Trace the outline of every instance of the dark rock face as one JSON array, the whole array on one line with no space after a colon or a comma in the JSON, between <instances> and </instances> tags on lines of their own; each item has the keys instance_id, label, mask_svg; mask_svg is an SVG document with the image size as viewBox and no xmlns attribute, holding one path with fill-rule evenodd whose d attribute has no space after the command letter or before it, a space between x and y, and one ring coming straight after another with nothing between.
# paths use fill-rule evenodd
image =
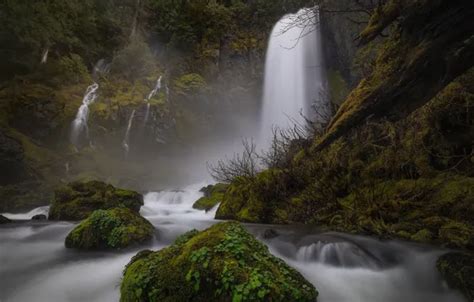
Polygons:
<instances>
[{"instance_id":1,"label":"dark rock face","mask_svg":"<svg viewBox=\"0 0 474 302\"><path fill-rule=\"evenodd\" d=\"M39 214L35 215L30 219L35 220L46 220L47 218L47 216L43 214Z\"/></svg>"},{"instance_id":2,"label":"dark rock face","mask_svg":"<svg viewBox=\"0 0 474 302\"><path fill-rule=\"evenodd\" d=\"M116 208L109 210L98 210L93 212L88 218L83 221L69 233L65 241L66 248L73 248L89 250L98 249L119 249L149 241L153 237L154 228L151 223L137 213L127 208Z\"/></svg>"},{"instance_id":3,"label":"dark rock face","mask_svg":"<svg viewBox=\"0 0 474 302\"><path fill-rule=\"evenodd\" d=\"M440 257L437 262L437 267L438 269L445 279L450 287L460 290L466 297L470 301L474 300L474 254L460 253L449 253Z\"/></svg>"},{"instance_id":4,"label":"dark rock face","mask_svg":"<svg viewBox=\"0 0 474 302\"><path fill-rule=\"evenodd\" d=\"M137 213L143 204L143 196L137 192L129 190L120 189L108 184L98 181L90 181L88 182L74 182L60 188L55 191L55 196L51 204L49 215L49 220L79 220L87 218L93 211L101 209L108 209L120 207L123 208L128 208Z\"/></svg>"},{"instance_id":5,"label":"dark rock face","mask_svg":"<svg viewBox=\"0 0 474 302\"><path fill-rule=\"evenodd\" d=\"M0 171L3 171L0 174L0 185L6 185L14 183L22 180L26 178L26 173L23 161L24 159L24 151L21 143L6 134L4 130L0 128Z\"/></svg>"},{"instance_id":6,"label":"dark rock face","mask_svg":"<svg viewBox=\"0 0 474 302\"><path fill-rule=\"evenodd\" d=\"M258 241L239 224L235 222L223 222L215 225L201 232L194 230L184 234L177 239L174 244L157 252L153 252L148 250L138 253L125 268L124 275L121 286L121 301L251 301L316 301L318 294L313 285L306 280L302 275L282 261L270 254L267 247Z\"/></svg>"},{"instance_id":7,"label":"dark rock face","mask_svg":"<svg viewBox=\"0 0 474 302\"><path fill-rule=\"evenodd\" d=\"M326 134L318 143L317 149L322 149L347 133L353 128L363 122L368 116L387 116L389 111L391 117L396 118L401 117L425 104L454 79L468 70L474 63L474 38L472 34L474 27L472 20L474 13L474 3L467 1L427 1L422 4L408 1L401 1L403 7L399 8L395 1L389 1L381 12L374 13L367 27L360 35L360 42L367 43L371 41L385 28L398 17L402 17L399 25L394 33L384 43L383 47L378 53L374 70L371 75L367 77L353 90L330 123Z\"/></svg>"},{"instance_id":8,"label":"dark rock face","mask_svg":"<svg viewBox=\"0 0 474 302\"><path fill-rule=\"evenodd\" d=\"M11 221L11 220L1 215L0 216L0 224L10 223Z\"/></svg>"}]
</instances>

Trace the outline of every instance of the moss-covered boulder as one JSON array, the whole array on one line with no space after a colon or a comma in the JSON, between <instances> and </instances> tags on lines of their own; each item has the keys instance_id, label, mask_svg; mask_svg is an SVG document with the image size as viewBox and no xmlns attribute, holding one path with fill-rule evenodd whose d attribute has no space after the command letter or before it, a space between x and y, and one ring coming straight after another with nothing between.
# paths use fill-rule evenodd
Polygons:
<instances>
[{"instance_id":1,"label":"moss-covered boulder","mask_svg":"<svg viewBox=\"0 0 474 302\"><path fill-rule=\"evenodd\" d=\"M91 249L119 249L151 240L155 229L151 223L137 213L127 208L115 208L108 210L95 210L88 218L83 221L70 232L66 238L65 242L66 248Z\"/></svg>"},{"instance_id":2,"label":"moss-covered boulder","mask_svg":"<svg viewBox=\"0 0 474 302\"><path fill-rule=\"evenodd\" d=\"M474 300L474 254L461 253L451 252L453 253L448 253L440 257L437 262L437 267L438 269L445 279L450 287L460 290L466 297L470 301Z\"/></svg>"},{"instance_id":3,"label":"moss-covered boulder","mask_svg":"<svg viewBox=\"0 0 474 302\"><path fill-rule=\"evenodd\" d=\"M10 223L11 221L11 220L2 215L0 215L0 224Z\"/></svg>"},{"instance_id":4,"label":"moss-covered boulder","mask_svg":"<svg viewBox=\"0 0 474 302\"><path fill-rule=\"evenodd\" d=\"M209 211L215 206L223 200L224 194L228 188L228 184L219 183L214 185L209 185L201 189L204 194L204 196L196 201L193 205L193 208L201 210Z\"/></svg>"},{"instance_id":5,"label":"moss-covered boulder","mask_svg":"<svg viewBox=\"0 0 474 302\"><path fill-rule=\"evenodd\" d=\"M136 191L120 189L100 181L90 181L88 182L74 182L57 189L49 212L49 220L81 220L87 218L93 211L101 209L108 209L120 207L123 208L128 208L137 213L143 204L143 196Z\"/></svg>"},{"instance_id":6,"label":"moss-covered boulder","mask_svg":"<svg viewBox=\"0 0 474 302\"><path fill-rule=\"evenodd\" d=\"M173 245L157 252L145 251L136 255L126 267L121 287L121 301L171 301L175 302L184 301L315 301L318 294L314 287L297 272L282 261L269 253L267 247L258 241L239 224L235 222L226 222L217 224L202 232L193 231L179 237Z\"/></svg>"}]
</instances>

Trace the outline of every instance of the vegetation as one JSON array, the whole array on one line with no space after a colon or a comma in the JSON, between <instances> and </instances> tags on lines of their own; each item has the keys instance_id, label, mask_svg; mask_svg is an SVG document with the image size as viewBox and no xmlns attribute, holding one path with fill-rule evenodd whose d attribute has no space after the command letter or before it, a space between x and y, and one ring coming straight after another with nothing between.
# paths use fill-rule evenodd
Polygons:
<instances>
[{"instance_id":1,"label":"vegetation","mask_svg":"<svg viewBox=\"0 0 474 302\"><path fill-rule=\"evenodd\" d=\"M193 204L193 208L201 210L209 211L222 201L224 194L228 187L228 184L219 183L214 185L209 185L201 189L204 194L204 196L199 199Z\"/></svg>"},{"instance_id":2,"label":"vegetation","mask_svg":"<svg viewBox=\"0 0 474 302\"><path fill-rule=\"evenodd\" d=\"M137 254L125 268L124 275L121 286L121 301L209 301L209 299L220 301L316 301L317 293L313 286L308 282L296 271L288 266L284 262L270 254L266 246L259 242L240 225L234 222L227 222L217 224L208 229L201 232L192 231L179 237L174 244L157 252L143 251Z\"/></svg>"},{"instance_id":3,"label":"vegetation","mask_svg":"<svg viewBox=\"0 0 474 302\"><path fill-rule=\"evenodd\" d=\"M98 181L91 181L87 182L73 182L57 189L53 200L51 204L49 215L49 220L81 220L86 218L94 211L99 209L104 210L115 208L127 208L137 213L143 204L143 196L135 191L120 189L116 188L111 185Z\"/></svg>"},{"instance_id":4,"label":"vegetation","mask_svg":"<svg viewBox=\"0 0 474 302\"><path fill-rule=\"evenodd\" d=\"M135 212L127 208L115 208L108 210L96 210L90 216L84 220L69 233L65 240L65 247L72 248L89 250L94 249L122 249L137 244L143 243L152 239L154 232L154 228L152 224Z\"/></svg>"}]
</instances>

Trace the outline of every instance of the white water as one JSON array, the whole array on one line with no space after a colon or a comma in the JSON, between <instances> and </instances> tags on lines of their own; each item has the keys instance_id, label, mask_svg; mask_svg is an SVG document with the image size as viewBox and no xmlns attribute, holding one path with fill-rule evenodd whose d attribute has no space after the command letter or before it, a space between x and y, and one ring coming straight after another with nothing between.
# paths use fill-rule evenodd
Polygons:
<instances>
[{"instance_id":1,"label":"white water","mask_svg":"<svg viewBox=\"0 0 474 302\"><path fill-rule=\"evenodd\" d=\"M129 153L130 149L130 133L135 115L136 110L134 109L131 113L131 114L128 121L127 127L124 138L122 144L123 147L125 151L125 156L127 157Z\"/></svg>"},{"instance_id":2,"label":"white water","mask_svg":"<svg viewBox=\"0 0 474 302\"><path fill-rule=\"evenodd\" d=\"M259 141L263 148L269 147L271 142L273 128L285 129L291 127L295 122L304 126L305 119L301 116L312 117L310 108L315 106L318 110L322 110L327 106L325 98L321 98L325 81L323 77L321 42L319 26L315 26L317 15L313 20L305 18L302 22L302 16L308 13L307 9L302 9L297 14L284 16L273 28L268 45L266 57L263 102L260 136Z\"/></svg>"},{"instance_id":3,"label":"white water","mask_svg":"<svg viewBox=\"0 0 474 302\"><path fill-rule=\"evenodd\" d=\"M82 301L99 302L118 301L121 276L123 268L138 250L147 248L157 250L169 245L177 236L193 228L204 229L217 222L213 219L216 209L206 212L193 209L192 204L203 195L198 191L206 183L201 183L178 190L170 190L146 194L141 212L156 228L156 239L147 246L121 252L81 252L64 248L64 239L69 231L74 227L74 223L41 221L19 222L0 226L0 302L71 302ZM270 251L301 272L320 292L318 302L459 302L464 301L459 293L446 288L435 269L435 259L441 252L425 247L399 242L382 242L370 238L333 233L321 234L315 231L288 226L248 225L248 230L269 246ZM7 215L14 219L30 219L33 214L42 213L47 209L43 207L24 214ZM277 229L278 237L264 240L261 235L269 228Z\"/></svg>"},{"instance_id":4,"label":"white water","mask_svg":"<svg viewBox=\"0 0 474 302\"><path fill-rule=\"evenodd\" d=\"M99 84L95 83L87 87L82 101L82 105L79 108L75 119L72 123L72 126L70 138L71 143L77 146L79 145L80 135L84 133L87 140L89 140L88 122L89 112L89 106L96 100L97 96L97 91L99 88Z\"/></svg>"},{"instance_id":5,"label":"white water","mask_svg":"<svg viewBox=\"0 0 474 302\"><path fill-rule=\"evenodd\" d=\"M153 97L161 90L161 86L162 76L160 76L157 80L155 87L150 92L147 98L148 101Z\"/></svg>"}]
</instances>

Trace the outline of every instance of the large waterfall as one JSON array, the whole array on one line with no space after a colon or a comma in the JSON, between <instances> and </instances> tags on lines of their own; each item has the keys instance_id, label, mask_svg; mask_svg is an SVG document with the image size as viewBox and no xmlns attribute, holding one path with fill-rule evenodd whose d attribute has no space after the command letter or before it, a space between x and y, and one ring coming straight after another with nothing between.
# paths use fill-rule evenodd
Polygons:
<instances>
[{"instance_id":1,"label":"large waterfall","mask_svg":"<svg viewBox=\"0 0 474 302\"><path fill-rule=\"evenodd\" d=\"M321 43L319 27L319 12L309 9L302 9L297 14L285 15L274 27L269 40L266 59L262 115L261 120L261 130L259 140L263 148L268 147L271 142L273 127L285 129L296 123L303 125L306 117L311 118L312 113L310 108L317 110L326 110L327 105L323 94L324 81L323 76Z\"/></svg>"},{"instance_id":2,"label":"large waterfall","mask_svg":"<svg viewBox=\"0 0 474 302\"><path fill-rule=\"evenodd\" d=\"M82 104L79 108L75 119L72 124L72 128L70 136L70 140L74 145L78 146L80 137L83 132L88 140L89 139L88 126L89 106L94 102L97 97L97 91L100 84L94 83L87 88L82 101Z\"/></svg>"}]
</instances>

